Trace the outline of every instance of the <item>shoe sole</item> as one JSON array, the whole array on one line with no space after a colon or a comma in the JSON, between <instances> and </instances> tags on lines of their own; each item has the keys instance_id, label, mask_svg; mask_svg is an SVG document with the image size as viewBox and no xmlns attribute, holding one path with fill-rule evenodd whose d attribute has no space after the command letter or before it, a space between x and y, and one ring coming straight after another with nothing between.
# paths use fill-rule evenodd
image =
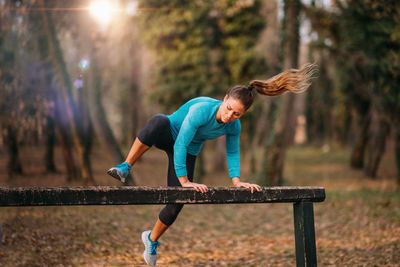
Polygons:
<instances>
[{"instance_id":1,"label":"shoe sole","mask_svg":"<svg viewBox=\"0 0 400 267\"><path fill-rule=\"evenodd\" d=\"M123 183L125 183L125 178L120 176L117 171L116 169L112 168L113 169L109 169L107 172L107 174L114 178Z\"/></svg>"}]
</instances>

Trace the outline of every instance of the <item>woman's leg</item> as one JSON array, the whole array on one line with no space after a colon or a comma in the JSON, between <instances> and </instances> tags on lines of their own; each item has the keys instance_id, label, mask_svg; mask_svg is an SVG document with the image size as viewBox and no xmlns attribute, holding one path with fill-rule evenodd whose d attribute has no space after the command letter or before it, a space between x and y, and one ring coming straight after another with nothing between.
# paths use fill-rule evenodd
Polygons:
<instances>
[{"instance_id":1,"label":"woman's leg","mask_svg":"<svg viewBox=\"0 0 400 267\"><path fill-rule=\"evenodd\" d=\"M151 232L150 236L150 240L154 242L158 240L161 236L169 227L169 226L165 224L159 219L158 218Z\"/></svg>"},{"instance_id":2,"label":"woman's leg","mask_svg":"<svg viewBox=\"0 0 400 267\"><path fill-rule=\"evenodd\" d=\"M150 121L139 134L132 147L128 155L127 160L132 162L132 164L150 147L154 145L158 148L167 152L173 150L174 141L171 132L169 118L160 114L153 117ZM155 266L157 259L157 247L161 244L156 240L168 229L167 225L159 220L158 219L152 231L148 230L143 232L141 237L144 245L145 245L145 250L143 255L146 263L152 266Z\"/></svg>"},{"instance_id":3,"label":"woman's leg","mask_svg":"<svg viewBox=\"0 0 400 267\"><path fill-rule=\"evenodd\" d=\"M121 163L114 167L110 168L107 172L109 175L119 180L124 183L129 174L131 168L134 163L153 145L154 145L160 148L163 149L163 146L172 147L174 142L171 133L170 126L170 122L167 116L161 114L157 114L151 118L149 122L145 125L138 135L130 149L130 151L127 156L125 162Z\"/></svg>"},{"instance_id":4,"label":"woman's leg","mask_svg":"<svg viewBox=\"0 0 400 267\"><path fill-rule=\"evenodd\" d=\"M127 156L125 161L132 165L150 148L150 146L146 145L139 140L139 138L136 138Z\"/></svg>"},{"instance_id":5,"label":"woman's leg","mask_svg":"<svg viewBox=\"0 0 400 267\"><path fill-rule=\"evenodd\" d=\"M153 242L158 240L161 236L174 222L182 209L184 205L182 204L167 204L160 212L159 217L151 233L150 238ZM173 157L173 151L167 152L169 160L168 173L168 186L181 186L175 172ZM187 153L186 163L188 174L189 181L193 181L193 177L195 165L196 156L191 155Z\"/></svg>"},{"instance_id":6,"label":"woman's leg","mask_svg":"<svg viewBox=\"0 0 400 267\"><path fill-rule=\"evenodd\" d=\"M132 165L153 145L156 145L158 148L158 144L169 146L171 146L171 142L173 145L173 139L170 133L170 124L169 120L164 114L158 114L153 116L150 120L143 128L139 133L132 146L125 161Z\"/></svg>"}]
</instances>

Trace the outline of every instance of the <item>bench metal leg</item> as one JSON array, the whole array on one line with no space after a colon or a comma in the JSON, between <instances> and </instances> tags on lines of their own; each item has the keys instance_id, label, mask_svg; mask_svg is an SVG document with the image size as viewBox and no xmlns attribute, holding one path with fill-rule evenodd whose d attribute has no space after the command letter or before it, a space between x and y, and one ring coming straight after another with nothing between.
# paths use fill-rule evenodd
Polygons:
<instances>
[{"instance_id":1,"label":"bench metal leg","mask_svg":"<svg viewBox=\"0 0 400 267\"><path fill-rule=\"evenodd\" d=\"M313 266L317 266L316 248L314 223L313 204L312 202L298 202L294 204L294 224L295 238L296 260L296 266L306 266L310 267Z\"/></svg>"}]
</instances>

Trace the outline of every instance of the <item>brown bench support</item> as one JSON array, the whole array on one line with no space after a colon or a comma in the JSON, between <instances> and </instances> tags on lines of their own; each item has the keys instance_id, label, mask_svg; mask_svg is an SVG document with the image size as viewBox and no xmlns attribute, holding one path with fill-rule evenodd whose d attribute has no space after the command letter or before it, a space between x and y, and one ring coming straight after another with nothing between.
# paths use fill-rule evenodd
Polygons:
<instances>
[{"instance_id":1,"label":"brown bench support","mask_svg":"<svg viewBox=\"0 0 400 267\"><path fill-rule=\"evenodd\" d=\"M294 210L294 224L295 240L296 258L296 262L297 266L308 266L312 267L317 266L316 246L315 235L314 223L313 204L312 202L298 202L293 204Z\"/></svg>"}]
</instances>

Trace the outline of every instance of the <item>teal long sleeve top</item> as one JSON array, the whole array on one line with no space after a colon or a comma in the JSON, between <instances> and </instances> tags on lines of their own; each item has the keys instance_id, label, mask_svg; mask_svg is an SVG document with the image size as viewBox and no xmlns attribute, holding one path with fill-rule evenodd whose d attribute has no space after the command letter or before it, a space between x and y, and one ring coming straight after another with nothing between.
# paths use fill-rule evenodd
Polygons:
<instances>
[{"instance_id":1,"label":"teal long sleeve top","mask_svg":"<svg viewBox=\"0 0 400 267\"><path fill-rule=\"evenodd\" d=\"M172 135L175 141L174 148L174 165L177 177L181 177L187 175L186 160L187 153L196 156L200 151L204 142L221 136L226 134L226 151L228 167L230 178L240 177L240 157L239 140L241 129L241 125L239 119L228 123L218 123L216 119L216 113L222 101L207 97L199 97L191 100L184 104L176 111L172 114L167 116L169 118Z\"/></svg>"}]
</instances>

